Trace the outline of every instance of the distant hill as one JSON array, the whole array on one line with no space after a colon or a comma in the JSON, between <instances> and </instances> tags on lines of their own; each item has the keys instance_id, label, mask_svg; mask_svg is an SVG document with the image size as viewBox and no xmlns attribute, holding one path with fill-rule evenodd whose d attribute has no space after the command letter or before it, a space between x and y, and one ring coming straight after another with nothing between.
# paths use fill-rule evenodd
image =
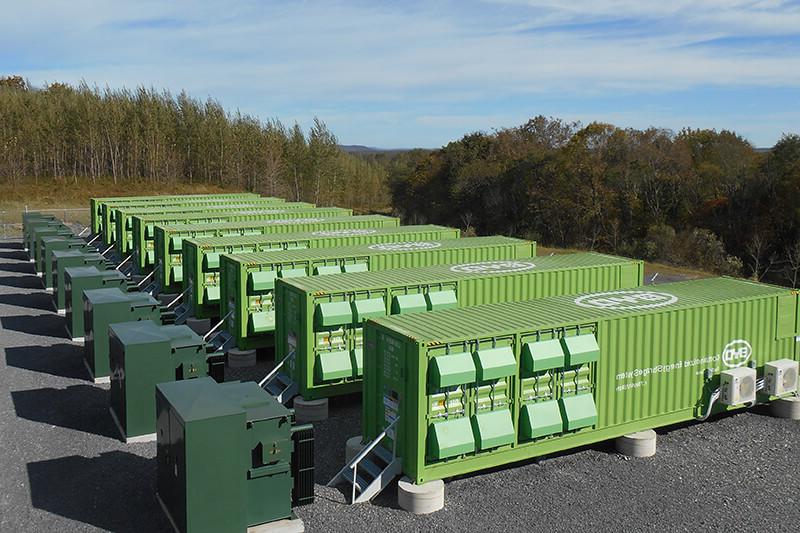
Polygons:
<instances>
[{"instance_id":1,"label":"distant hill","mask_svg":"<svg viewBox=\"0 0 800 533\"><path fill-rule=\"evenodd\" d=\"M404 152L412 150L408 148L388 149L372 147L361 145L339 145L339 148L345 152L350 153L357 154L380 153L397 153Z\"/></svg>"}]
</instances>

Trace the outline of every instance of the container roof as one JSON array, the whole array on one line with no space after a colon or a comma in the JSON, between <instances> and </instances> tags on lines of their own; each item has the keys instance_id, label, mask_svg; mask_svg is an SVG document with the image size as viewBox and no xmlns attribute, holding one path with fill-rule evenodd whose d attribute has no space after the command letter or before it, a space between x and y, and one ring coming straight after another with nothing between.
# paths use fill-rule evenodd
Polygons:
<instances>
[{"instance_id":1,"label":"container roof","mask_svg":"<svg viewBox=\"0 0 800 533\"><path fill-rule=\"evenodd\" d=\"M774 296L793 293L790 289L733 278L711 278L647 286L637 289L622 290L572 296L560 296L522 302L493 304L427 313L392 316L373 320L379 324L421 342L437 341L444 342L451 340L489 336L525 330L530 331L571 324L596 322L615 317L659 313L664 311Z\"/></svg>"},{"instance_id":2,"label":"container roof","mask_svg":"<svg viewBox=\"0 0 800 533\"><path fill-rule=\"evenodd\" d=\"M334 207L322 207L291 209L278 207L282 204L265 204L264 208L254 207L243 209L240 207L232 206L227 208L207 209L203 211L193 212L187 213L183 216L177 216L181 213L169 213L149 215L133 215L145 222L166 220L200 219L208 217L221 216L226 214L245 215L276 214L291 212L294 213L308 213L312 215L315 213L326 213L330 212L341 213L350 213L349 209Z\"/></svg>"},{"instance_id":3,"label":"container roof","mask_svg":"<svg viewBox=\"0 0 800 533\"><path fill-rule=\"evenodd\" d=\"M418 252L455 249L475 248L488 246L511 245L522 245L531 242L511 237L499 236L489 236L454 239L380 243L330 248L307 249L236 254L222 256L239 263L250 264L262 264L296 262L311 260L355 256L375 255L413 251Z\"/></svg>"},{"instance_id":4,"label":"container roof","mask_svg":"<svg viewBox=\"0 0 800 533\"><path fill-rule=\"evenodd\" d=\"M252 221L228 222L223 222L211 224L189 224L177 226L160 224L157 226L167 231L196 231L212 229L237 229L256 228L279 225L330 223L354 221L358 222L381 221L394 220L394 217L389 217L382 215L334 216L336 217L317 217L310 215L309 217L286 219L258 220Z\"/></svg>"},{"instance_id":5,"label":"container roof","mask_svg":"<svg viewBox=\"0 0 800 533\"><path fill-rule=\"evenodd\" d=\"M447 282L473 278L523 276L538 272L577 269L609 265L636 264L642 262L637 260L591 252L537 257L527 259L502 260L440 265L416 268L407 268L384 271L348 273L282 279L280 283L287 283L303 291L332 293L344 291L376 289L388 286L416 285L434 282Z\"/></svg>"},{"instance_id":6,"label":"container roof","mask_svg":"<svg viewBox=\"0 0 800 533\"><path fill-rule=\"evenodd\" d=\"M370 228L322 229L314 231L296 232L288 232L277 234L269 234L234 236L216 237L201 237L190 240L203 249L209 249L230 246L252 245L273 242L296 241L313 239L342 237L353 236L384 235L399 234L415 232L425 232L455 230L444 226L432 225L413 225L409 226L391 226ZM184 227L177 226L175 231L184 231Z\"/></svg>"}]
</instances>

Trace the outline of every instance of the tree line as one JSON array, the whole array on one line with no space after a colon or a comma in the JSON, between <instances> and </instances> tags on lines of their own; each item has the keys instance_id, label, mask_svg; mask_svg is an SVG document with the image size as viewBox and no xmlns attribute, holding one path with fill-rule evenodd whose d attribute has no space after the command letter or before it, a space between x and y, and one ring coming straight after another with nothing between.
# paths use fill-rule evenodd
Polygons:
<instances>
[{"instance_id":1,"label":"tree line","mask_svg":"<svg viewBox=\"0 0 800 533\"><path fill-rule=\"evenodd\" d=\"M288 127L276 119L264 121L239 112L228 113L216 100L201 101L182 92L178 94L141 87L134 90L91 87L84 82L76 86L54 83L42 88L33 87L20 76L0 77L0 180L15 183L30 179L85 177L94 180L109 177L115 182L167 184L173 182L210 183L324 205L342 205L364 210L385 208L389 201L385 169L380 165L346 154L339 149L336 137L319 118L306 132L298 124Z\"/></svg>"},{"instance_id":2,"label":"tree line","mask_svg":"<svg viewBox=\"0 0 800 533\"><path fill-rule=\"evenodd\" d=\"M722 274L741 275L798 286L800 271L800 136L788 134L769 151L758 150L735 132L685 129L677 133L662 129L624 129L602 123L580 124L539 116L519 126L495 131L470 133L438 150L364 156L386 166L393 206L409 222L434 222L466 227L479 234L502 233L530 238L551 246L597 250L703 269Z\"/></svg>"}]
</instances>

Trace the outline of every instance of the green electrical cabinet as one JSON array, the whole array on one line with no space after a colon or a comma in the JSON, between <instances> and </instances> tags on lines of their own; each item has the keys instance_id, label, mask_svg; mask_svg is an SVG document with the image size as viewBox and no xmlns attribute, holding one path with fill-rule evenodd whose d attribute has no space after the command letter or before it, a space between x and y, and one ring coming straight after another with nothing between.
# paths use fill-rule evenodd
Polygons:
<instances>
[{"instance_id":1,"label":"green electrical cabinet","mask_svg":"<svg viewBox=\"0 0 800 533\"><path fill-rule=\"evenodd\" d=\"M42 239L46 237L60 236L61 237L73 237L74 235L71 229L61 224L57 225L37 226L32 229L32 245L33 245L31 257L36 271L41 274L41 266L43 261L42 252Z\"/></svg>"},{"instance_id":2,"label":"green electrical cabinet","mask_svg":"<svg viewBox=\"0 0 800 533\"><path fill-rule=\"evenodd\" d=\"M363 435L369 442L396 420L390 435L379 444L402 458L402 472L418 483L455 476L554 453L638 431L690 421L713 413L750 406L750 400L732 402L728 389L731 375L747 374L741 385L742 394L751 393L754 403L774 399L756 381L770 368L793 366L800 357L797 320L798 294L787 289L738 279L718 278L534 300L370 319L364 330Z\"/></svg>"},{"instance_id":3,"label":"green electrical cabinet","mask_svg":"<svg viewBox=\"0 0 800 533\"><path fill-rule=\"evenodd\" d=\"M230 211L224 210L185 214L133 216L133 249L135 263L141 272L149 272L155 265L155 226L167 226L213 224L228 222L236 222L243 223L257 221L288 221L298 223L311 221L315 222L322 218L333 217L352 216L352 210L335 207L328 207L293 209L281 209L280 204L271 209L261 209Z\"/></svg>"},{"instance_id":4,"label":"green electrical cabinet","mask_svg":"<svg viewBox=\"0 0 800 533\"><path fill-rule=\"evenodd\" d=\"M164 383L156 385L157 470L156 474L157 496L176 530L183 533L247 532L249 527L294 517L292 507L313 502L314 445L313 428L309 425L295 426L293 413L252 382L217 383L209 377L185 381Z\"/></svg>"},{"instance_id":5,"label":"green electrical cabinet","mask_svg":"<svg viewBox=\"0 0 800 533\"><path fill-rule=\"evenodd\" d=\"M57 250L75 250L88 253L97 251L84 240L77 237L51 236L42 238L42 250L40 256L40 265L36 268L42 277L46 289L52 290L53 286L53 266L52 253Z\"/></svg>"},{"instance_id":6,"label":"green electrical cabinet","mask_svg":"<svg viewBox=\"0 0 800 533\"><path fill-rule=\"evenodd\" d=\"M53 296L58 314L65 314L67 305L66 302L66 294L64 282L64 274L66 269L72 267L85 267L94 266L100 270L104 270L108 267L108 262L101 254L94 252L86 252L79 250L54 250L52 253L52 278Z\"/></svg>"},{"instance_id":7,"label":"green electrical cabinet","mask_svg":"<svg viewBox=\"0 0 800 533\"><path fill-rule=\"evenodd\" d=\"M111 376L110 407L124 440L128 442L140 440L152 440L156 425L155 414L155 386L160 383L190 379L211 375L221 381L224 361L221 356L207 354L206 343L186 325L160 325L148 320L131 322L115 323L108 326Z\"/></svg>"},{"instance_id":8,"label":"green electrical cabinet","mask_svg":"<svg viewBox=\"0 0 800 533\"><path fill-rule=\"evenodd\" d=\"M528 259L488 261L431 266L422 268L285 279L278 280L275 288L276 314L276 360L280 361L290 355L284 366L286 376L298 385L297 392L306 400L360 391L363 363L363 321L393 314L421 313L493 303L529 300L559 295L640 287L643 283L644 266L642 261L594 253L577 253Z\"/></svg>"},{"instance_id":9,"label":"green electrical cabinet","mask_svg":"<svg viewBox=\"0 0 800 533\"><path fill-rule=\"evenodd\" d=\"M161 325L161 307L159 302L149 294L144 292L126 292L116 287L114 288L92 289L84 291L84 361L91 376L95 382L105 382L109 380L110 373L109 358L109 344L108 325L115 323L148 320Z\"/></svg>"},{"instance_id":10,"label":"green electrical cabinet","mask_svg":"<svg viewBox=\"0 0 800 533\"><path fill-rule=\"evenodd\" d=\"M83 292L90 289L107 288L118 288L123 291L127 290L127 278L117 270L101 270L94 266L69 267L64 270L64 285L66 324L67 330L73 340L82 340L84 332L84 309Z\"/></svg>"},{"instance_id":11,"label":"green electrical cabinet","mask_svg":"<svg viewBox=\"0 0 800 533\"><path fill-rule=\"evenodd\" d=\"M536 243L510 237L494 236L453 239L379 243L356 246L223 255L220 262L220 316L229 316L224 327L234 337L239 348L245 349L272 345L275 326L274 288L276 279L335 273L388 270L402 268L412 268L449 263L531 258L535 255Z\"/></svg>"},{"instance_id":12,"label":"green electrical cabinet","mask_svg":"<svg viewBox=\"0 0 800 533\"><path fill-rule=\"evenodd\" d=\"M31 262L35 262L34 250L35 246L36 233L42 229L63 228L67 227L60 221L54 218L37 218L33 217L27 222L24 237L24 246L28 253Z\"/></svg>"},{"instance_id":13,"label":"green electrical cabinet","mask_svg":"<svg viewBox=\"0 0 800 533\"><path fill-rule=\"evenodd\" d=\"M374 243L416 240L442 240L460 237L460 231L454 228L432 225L412 225L414 226L331 229L326 229L307 232L292 232L277 234L251 235L236 237L224 237L185 239L182 242L182 254L171 258L169 264L174 266L180 265L185 283L184 287L191 287L190 298L195 316L203 318L208 317L217 317L219 313L219 283L220 257L224 254L247 253L314 248L334 248Z\"/></svg>"},{"instance_id":14,"label":"green electrical cabinet","mask_svg":"<svg viewBox=\"0 0 800 533\"><path fill-rule=\"evenodd\" d=\"M29 245L29 232L32 225L36 223L57 221L55 215L31 211L22 212L22 225L23 247L26 252L30 252Z\"/></svg>"}]
</instances>

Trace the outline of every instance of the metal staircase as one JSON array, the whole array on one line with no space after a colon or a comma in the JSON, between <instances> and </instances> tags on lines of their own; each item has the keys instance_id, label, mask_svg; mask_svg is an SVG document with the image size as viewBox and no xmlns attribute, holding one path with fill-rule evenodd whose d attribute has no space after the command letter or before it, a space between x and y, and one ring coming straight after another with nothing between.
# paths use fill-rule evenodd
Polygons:
<instances>
[{"instance_id":1,"label":"metal staircase","mask_svg":"<svg viewBox=\"0 0 800 533\"><path fill-rule=\"evenodd\" d=\"M351 504L367 502L376 496L386 488L392 480L402 472L402 458L396 455L396 447L394 435L394 427L399 419L398 417L379 435L370 443L331 479L327 486L332 487L343 481L347 482L352 485L351 498ZM393 441L391 453L379 444L388 435Z\"/></svg>"},{"instance_id":2,"label":"metal staircase","mask_svg":"<svg viewBox=\"0 0 800 533\"><path fill-rule=\"evenodd\" d=\"M280 371L289 359L294 357L296 352L292 351L280 361L275 366L267 376L259 382L259 385L271 395L275 397L280 402L285 404L298 393L298 385L291 377Z\"/></svg>"}]
</instances>

